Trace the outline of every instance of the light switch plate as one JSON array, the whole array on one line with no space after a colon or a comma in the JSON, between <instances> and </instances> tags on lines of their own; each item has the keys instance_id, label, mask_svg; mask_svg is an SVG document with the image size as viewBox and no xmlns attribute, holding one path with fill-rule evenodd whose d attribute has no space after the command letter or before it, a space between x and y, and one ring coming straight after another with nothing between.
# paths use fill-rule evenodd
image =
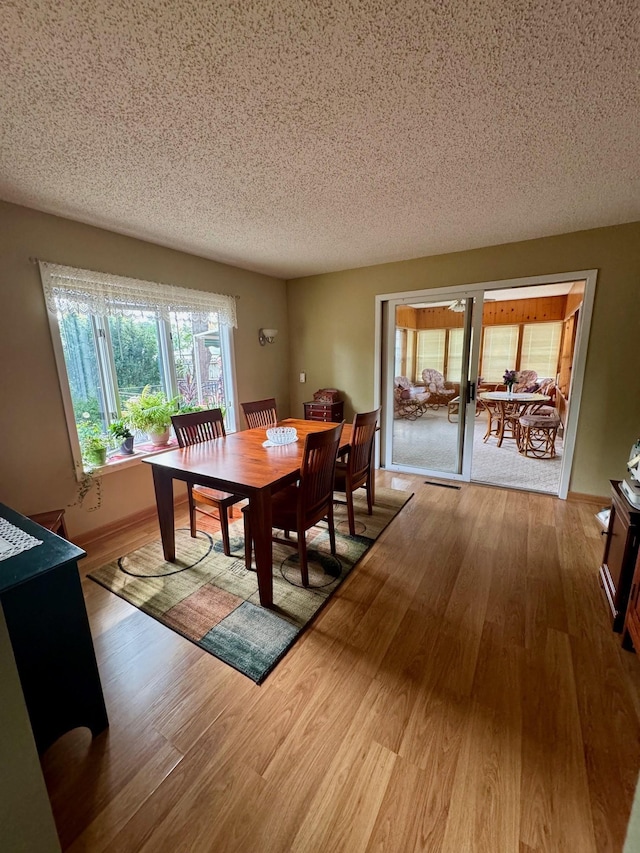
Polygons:
<instances>
[{"instance_id":1,"label":"light switch plate","mask_svg":"<svg viewBox=\"0 0 640 853\"><path fill-rule=\"evenodd\" d=\"M306 381L306 372L300 372L299 377L300 384L301 383L305 383Z\"/></svg>"}]
</instances>

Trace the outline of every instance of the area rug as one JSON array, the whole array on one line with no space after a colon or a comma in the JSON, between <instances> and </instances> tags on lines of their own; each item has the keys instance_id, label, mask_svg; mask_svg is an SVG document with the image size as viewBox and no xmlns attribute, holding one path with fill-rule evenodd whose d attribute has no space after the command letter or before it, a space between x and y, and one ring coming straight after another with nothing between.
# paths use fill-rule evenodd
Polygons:
<instances>
[{"instance_id":1,"label":"area rug","mask_svg":"<svg viewBox=\"0 0 640 853\"><path fill-rule=\"evenodd\" d=\"M274 609L260 607L256 572L245 569L243 527L241 519L230 524L231 557L223 553L220 535L199 531L194 540L187 529L176 531L176 563L164 561L160 539L90 573L89 577L255 681L261 683L380 535L411 497L413 492L377 488L373 516L367 514L365 492L355 494L356 536L349 535L345 504L335 505L337 557L331 555L327 525L318 525L307 532L310 588L302 587L297 553L294 549L273 543L273 575Z\"/></svg>"}]
</instances>

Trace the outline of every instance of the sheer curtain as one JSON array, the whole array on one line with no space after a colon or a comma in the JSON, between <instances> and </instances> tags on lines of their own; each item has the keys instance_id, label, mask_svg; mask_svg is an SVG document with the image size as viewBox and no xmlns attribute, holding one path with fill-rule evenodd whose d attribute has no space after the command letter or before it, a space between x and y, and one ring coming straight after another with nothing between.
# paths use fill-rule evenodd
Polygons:
<instances>
[{"instance_id":1,"label":"sheer curtain","mask_svg":"<svg viewBox=\"0 0 640 853\"><path fill-rule=\"evenodd\" d=\"M155 313L160 319L169 320L171 312L188 312L205 315L216 312L219 322L237 328L236 297L147 281L106 273L85 270L39 261L40 270L47 306L54 314L58 311L103 316L121 315L136 310Z\"/></svg>"}]
</instances>

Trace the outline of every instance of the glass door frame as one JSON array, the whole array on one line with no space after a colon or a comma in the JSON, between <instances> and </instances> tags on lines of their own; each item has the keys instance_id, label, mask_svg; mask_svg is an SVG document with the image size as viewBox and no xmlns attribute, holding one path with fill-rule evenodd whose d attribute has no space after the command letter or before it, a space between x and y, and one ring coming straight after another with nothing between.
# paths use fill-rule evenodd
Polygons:
<instances>
[{"instance_id":1,"label":"glass door frame","mask_svg":"<svg viewBox=\"0 0 640 853\"><path fill-rule=\"evenodd\" d=\"M477 382L482 320L483 292L477 290L472 293L465 289L458 289L444 293L444 289L416 293L398 298L390 298L386 307L385 347L389 357L386 374L388 378L385 383L382 408L383 412L383 467L389 470L406 472L443 479L469 481L471 476L471 458L474 434ZM466 301L464 324L463 361L460 380L460 396L458 424L457 471L445 471L427 468L418 468L392 462L394 409L393 401L394 389L392 371L388 369L394 358L396 327L395 319L397 307L417 302L435 302L452 301L458 299Z\"/></svg>"},{"instance_id":2,"label":"glass door frame","mask_svg":"<svg viewBox=\"0 0 640 853\"><path fill-rule=\"evenodd\" d=\"M497 280L445 287L425 288L375 295L375 343L373 381L373 392L374 406L384 405L380 438L375 462L385 468L386 447L389 443L390 428L393 424L393 406L389 407L387 390L389 373L393 370L393 348L388 349L388 340L383 340L383 333L388 331L388 303L392 300L414 301L439 300L462 298L458 294L466 294L467 298L498 289L507 289L564 282L585 281L585 288L578 324L569 392L571 403L564 433L564 448L558 496L562 500L568 496L578 423L597 280L598 269L587 269L509 279ZM465 479L464 474L470 481L470 472L463 468L463 474L456 477L452 475L439 475L441 479ZM479 335L475 335L474 339L480 347ZM472 457L467 451L468 461L470 467Z\"/></svg>"}]
</instances>

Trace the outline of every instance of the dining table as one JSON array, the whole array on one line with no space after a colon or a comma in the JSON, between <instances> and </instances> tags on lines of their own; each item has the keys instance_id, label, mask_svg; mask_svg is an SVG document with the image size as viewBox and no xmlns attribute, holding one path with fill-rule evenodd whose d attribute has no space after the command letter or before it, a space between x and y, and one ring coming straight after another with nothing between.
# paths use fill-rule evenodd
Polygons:
<instances>
[{"instance_id":1,"label":"dining table","mask_svg":"<svg viewBox=\"0 0 640 853\"><path fill-rule=\"evenodd\" d=\"M306 435L335 427L335 423L290 419L277 422L281 426L295 427L298 436L294 442L283 445L269 445L264 427L230 433L224 437L168 451L145 458L144 462L151 465L164 558L170 563L176 560L173 480L178 480L193 485L203 485L248 498L251 529L253 538L260 603L265 607L273 607L272 556L272 518L271 495L299 478ZM350 424L343 424L338 454L348 452L352 428Z\"/></svg>"},{"instance_id":2,"label":"dining table","mask_svg":"<svg viewBox=\"0 0 640 853\"><path fill-rule=\"evenodd\" d=\"M498 439L497 446L501 447L504 437L518 438L515 425L511 436L507 436L505 432L506 425L510 423L514 425L520 417L525 414L535 405L539 405L549 401L550 397L546 395L534 392L528 392L514 393L506 391L491 391L478 394L478 399L485 403L488 418L487 429L483 440L486 442L491 435L496 435ZM495 414L497 414L495 430L493 423ZM495 409L486 403L495 404Z\"/></svg>"}]
</instances>

